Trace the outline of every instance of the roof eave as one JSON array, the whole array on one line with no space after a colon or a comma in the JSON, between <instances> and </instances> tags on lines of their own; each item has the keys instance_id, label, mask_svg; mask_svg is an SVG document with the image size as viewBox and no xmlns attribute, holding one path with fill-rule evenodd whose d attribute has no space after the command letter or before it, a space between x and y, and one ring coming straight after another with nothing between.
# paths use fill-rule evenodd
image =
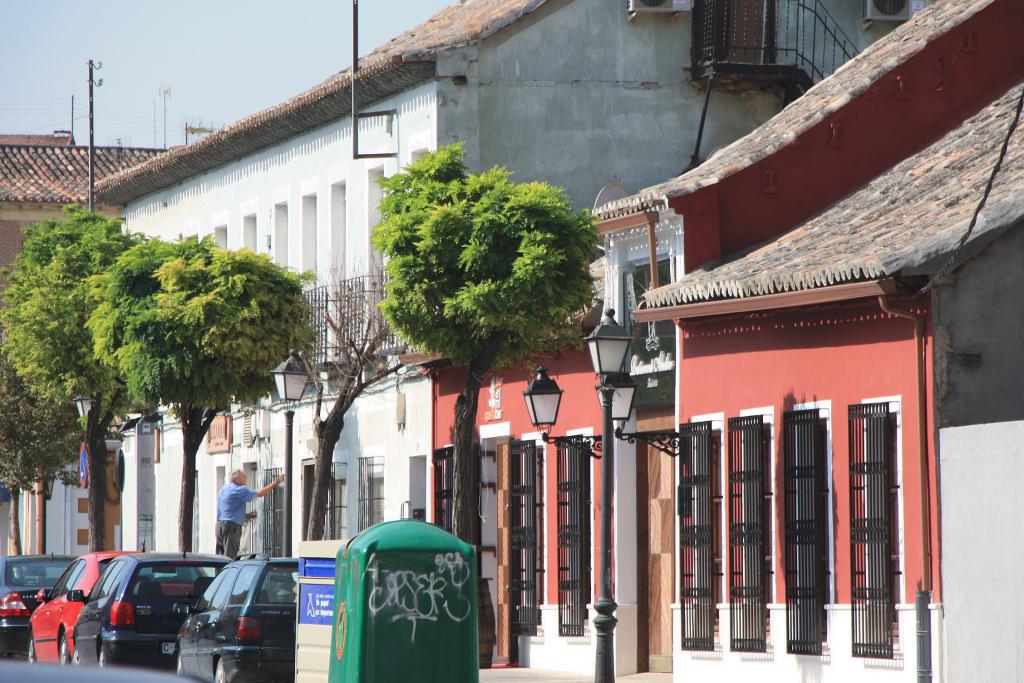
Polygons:
<instances>
[{"instance_id":1,"label":"roof eave","mask_svg":"<svg viewBox=\"0 0 1024 683\"><path fill-rule=\"evenodd\" d=\"M96 195L105 202L121 205L180 183L192 177L215 169L343 118L351 114L351 81L345 78L322 93L308 94L292 107L287 107L277 115L263 121L257 120L265 111L234 124L245 129L235 132L231 131L232 126L188 146L170 150L140 165L106 178L96 185ZM359 107L363 108L428 81L434 77L435 62L425 58L421 61L404 61L394 57L380 64L361 68L358 80Z\"/></svg>"},{"instance_id":2,"label":"roof eave","mask_svg":"<svg viewBox=\"0 0 1024 683\"><path fill-rule=\"evenodd\" d=\"M749 313L770 310L808 306L877 296L895 293L900 287L893 277L876 280L842 284L824 287L751 297L727 299L661 307L637 309L632 315L637 322L649 322L665 320L679 320Z\"/></svg>"}]
</instances>

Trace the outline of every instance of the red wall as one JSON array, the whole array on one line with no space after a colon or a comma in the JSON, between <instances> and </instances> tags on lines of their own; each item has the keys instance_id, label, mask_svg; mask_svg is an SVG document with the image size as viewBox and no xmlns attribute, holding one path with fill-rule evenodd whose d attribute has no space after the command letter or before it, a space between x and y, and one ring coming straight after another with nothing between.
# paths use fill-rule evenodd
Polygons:
<instances>
[{"instance_id":1,"label":"red wall","mask_svg":"<svg viewBox=\"0 0 1024 683\"><path fill-rule=\"evenodd\" d=\"M568 431L591 428L594 435L601 435L601 411L595 387L596 381L589 354L583 350L540 362L564 391L556 425L550 431L551 436L562 436ZM486 379L480 393L477 426L510 422L510 437L517 440L524 434L539 431L530 423L523 395L527 384L533 377L537 365L532 364L492 372ZM544 501L547 517L545 540L546 604L557 604L557 468L555 446L549 443L545 446ZM434 370L434 449L450 445L453 440L454 412L455 401L465 382L466 368L449 366ZM591 522L592 529L593 595L596 600L599 570L597 549L600 530L601 460L593 460L591 472L593 514ZM488 389L492 375L502 379L501 419L485 420L489 394ZM431 480L429 490L433 490L431 467ZM428 507L433 510L432 500Z\"/></svg>"},{"instance_id":2,"label":"red wall","mask_svg":"<svg viewBox=\"0 0 1024 683\"><path fill-rule=\"evenodd\" d=\"M672 208L685 217L685 269L687 273L748 245L759 243L793 228L909 156L927 147L1024 78L1024 51L1019 43L1024 32L1024 4L1019 0L997 0L964 23L936 39L922 51L877 80L853 100L773 154L715 184L669 201Z\"/></svg>"},{"instance_id":3,"label":"red wall","mask_svg":"<svg viewBox=\"0 0 1024 683\"><path fill-rule=\"evenodd\" d=\"M850 603L850 516L847 406L872 398L900 396L905 548L905 600L911 603L922 573L921 556L917 390L913 325L909 320L882 314L875 299L850 305L701 322L686 322L682 327L682 348L680 370L680 415L683 423L695 416L723 412L726 420L739 415L741 410L773 405L776 466L773 487L775 511L775 581L777 602L784 602L784 522L782 510L781 425L783 412L800 403L831 400L831 415L834 564L832 569L839 603ZM939 598L938 535L934 457L929 458L933 582L936 602ZM926 328L928 388L932 387L931 330ZM914 310L927 311L926 297L913 302ZM932 396L929 388L926 415L932 416ZM929 425L929 453L935 454ZM728 515L727 494L722 513Z\"/></svg>"}]
</instances>

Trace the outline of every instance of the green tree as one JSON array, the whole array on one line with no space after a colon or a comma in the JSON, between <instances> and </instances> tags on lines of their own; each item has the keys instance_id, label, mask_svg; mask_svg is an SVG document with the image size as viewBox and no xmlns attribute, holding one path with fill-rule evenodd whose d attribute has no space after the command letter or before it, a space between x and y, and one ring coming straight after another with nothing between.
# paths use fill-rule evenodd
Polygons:
<instances>
[{"instance_id":1,"label":"green tree","mask_svg":"<svg viewBox=\"0 0 1024 683\"><path fill-rule=\"evenodd\" d=\"M480 387L486 374L495 366L514 364L532 356L550 353L564 347L573 317L592 301L593 291L589 266L597 240L592 218L587 212L575 212L563 191L543 183L514 183L508 170L497 167L478 174L467 174L460 146L451 146L422 157L403 172L381 181L385 194L381 207L382 222L373 235L374 244L387 258L388 287L382 310L399 335L420 351L442 355L466 370L465 381L456 402L454 421L455 476L454 531L461 539L473 542L478 502L473 465L475 424Z\"/></svg>"},{"instance_id":2,"label":"green tree","mask_svg":"<svg viewBox=\"0 0 1024 683\"><path fill-rule=\"evenodd\" d=\"M173 243L153 239L129 249L105 272L92 278L93 293L99 303L87 323L95 340L95 355L111 358L130 394L148 403L169 405L183 432L183 455L179 521L179 550L191 551L196 455L215 415L233 402L251 403L270 393L274 385L270 372L288 353L290 348L306 348L312 337L308 308L303 292L304 278L249 250L231 251L217 247L211 237L201 240L189 239Z\"/></svg>"},{"instance_id":3,"label":"green tree","mask_svg":"<svg viewBox=\"0 0 1024 683\"><path fill-rule=\"evenodd\" d=\"M127 408L128 394L108 359L95 356L93 341L85 325L96 304L89 285L90 277L104 272L126 250L141 241L140 236L124 233L120 221L92 214L79 207L66 208L64 220L49 220L26 229L23 248L8 275L8 286L4 292L5 306L0 314L6 336L2 350L33 392L51 402L71 404L72 397L82 394L91 398L92 406L87 418L85 439L91 454L89 479L94 482L105 481L106 439L112 421ZM90 486L89 526L90 550L104 549L104 487Z\"/></svg>"},{"instance_id":4,"label":"green tree","mask_svg":"<svg viewBox=\"0 0 1024 683\"><path fill-rule=\"evenodd\" d=\"M81 431L75 408L67 402L57 403L34 395L6 358L0 355L0 480L11 492L10 536L15 541L15 554L21 554L19 507L19 495L21 491L31 491L37 482L44 483L57 480L72 485L77 479L77 473L67 467L77 461Z\"/></svg>"}]
</instances>

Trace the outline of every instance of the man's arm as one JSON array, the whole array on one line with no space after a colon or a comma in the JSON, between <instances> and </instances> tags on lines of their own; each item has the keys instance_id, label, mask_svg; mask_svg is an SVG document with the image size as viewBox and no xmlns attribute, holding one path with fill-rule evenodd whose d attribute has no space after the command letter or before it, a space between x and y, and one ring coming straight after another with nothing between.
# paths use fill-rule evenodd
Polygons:
<instances>
[{"instance_id":1,"label":"man's arm","mask_svg":"<svg viewBox=\"0 0 1024 683\"><path fill-rule=\"evenodd\" d=\"M269 493L275 488L282 483L285 479L285 474L281 474L276 477L274 481L260 489L256 493L256 497L263 497Z\"/></svg>"}]
</instances>

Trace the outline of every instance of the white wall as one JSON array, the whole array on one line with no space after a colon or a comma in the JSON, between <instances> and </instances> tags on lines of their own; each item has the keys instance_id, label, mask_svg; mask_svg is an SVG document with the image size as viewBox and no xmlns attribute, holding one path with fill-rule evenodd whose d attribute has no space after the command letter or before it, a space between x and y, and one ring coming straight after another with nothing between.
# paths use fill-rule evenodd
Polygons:
<instances>
[{"instance_id":1,"label":"white wall","mask_svg":"<svg viewBox=\"0 0 1024 683\"><path fill-rule=\"evenodd\" d=\"M327 125L128 204L125 209L126 225L131 230L172 240L182 236L213 234L216 228L226 225L228 248L248 247L252 240L252 217L256 219L256 250L276 256L284 246L275 234L275 206L287 206L287 265L298 271L312 269L314 259L320 279L330 278L333 267L349 276L365 273L369 256L369 228L376 206L367 204L378 196L370 183L375 174L391 175L413 158L414 153L436 148L436 100L432 81L375 104L373 109L396 109L398 113L388 136L383 118L366 119L360 123L360 146L362 153L398 150L398 159L351 160L351 125L348 118ZM315 251L303 242L303 227L311 231L315 223ZM345 214L342 219L334 208L344 184ZM333 227L345 227L344 236L331 233ZM315 222L308 216L315 207Z\"/></svg>"},{"instance_id":2,"label":"white wall","mask_svg":"<svg viewBox=\"0 0 1024 683\"><path fill-rule=\"evenodd\" d=\"M942 518L941 535L942 596L946 618L945 640L948 680L1007 681L1024 679L1024 661L1020 647L1024 624L1024 589L1019 578L1024 560L1024 502L1020 496L1024 480L1024 420L944 428L939 431L939 466Z\"/></svg>"}]
</instances>

